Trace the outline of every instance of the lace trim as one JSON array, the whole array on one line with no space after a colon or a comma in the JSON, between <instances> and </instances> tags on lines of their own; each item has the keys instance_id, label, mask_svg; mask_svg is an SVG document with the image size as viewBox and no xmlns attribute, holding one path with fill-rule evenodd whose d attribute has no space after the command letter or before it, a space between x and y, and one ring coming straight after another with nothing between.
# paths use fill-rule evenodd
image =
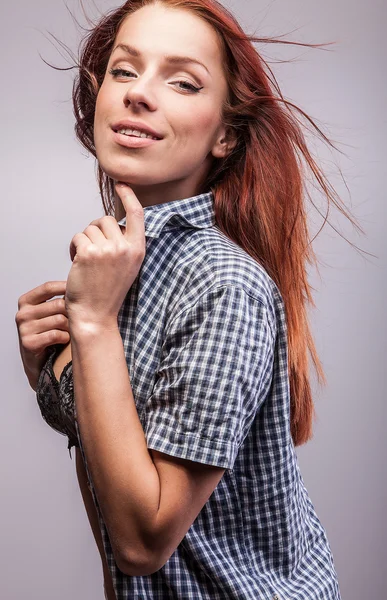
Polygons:
<instances>
[{"instance_id":1,"label":"lace trim","mask_svg":"<svg viewBox=\"0 0 387 600\"><path fill-rule=\"evenodd\" d=\"M75 424L76 416L76 411L74 399L74 395L72 371L72 361L69 361L65 366L58 381L53 370L53 363L62 345L55 345L50 347L48 357L42 369L40 374L36 391L37 401L43 418L49 426L62 435L66 435L69 439L68 449L71 457L70 447L79 445Z\"/></svg>"}]
</instances>

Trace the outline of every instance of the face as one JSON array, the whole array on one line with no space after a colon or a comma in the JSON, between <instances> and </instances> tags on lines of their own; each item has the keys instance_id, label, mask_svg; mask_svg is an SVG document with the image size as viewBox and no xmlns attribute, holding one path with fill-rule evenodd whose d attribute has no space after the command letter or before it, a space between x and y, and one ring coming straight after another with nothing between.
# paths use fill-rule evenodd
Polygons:
<instances>
[{"instance_id":1,"label":"face","mask_svg":"<svg viewBox=\"0 0 387 600\"><path fill-rule=\"evenodd\" d=\"M214 158L224 158L233 146L231 140L224 141L227 132L221 121L221 109L227 94L227 84L222 67L222 53L216 33L206 22L189 11L169 8L158 4L143 7L127 17L118 30L103 82L97 97L94 124L94 139L98 161L103 171L114 180L121 180L130 184L143 206L151 205L196 195L202 182L209 171ZM153 130L161 140L141 139L116 132L116 124L127 121ZM166 56L185 56L203 63L167 61ZM136 50L129 52L122 48L116 48L120 43Z\"/></svg>"}]
</instances>

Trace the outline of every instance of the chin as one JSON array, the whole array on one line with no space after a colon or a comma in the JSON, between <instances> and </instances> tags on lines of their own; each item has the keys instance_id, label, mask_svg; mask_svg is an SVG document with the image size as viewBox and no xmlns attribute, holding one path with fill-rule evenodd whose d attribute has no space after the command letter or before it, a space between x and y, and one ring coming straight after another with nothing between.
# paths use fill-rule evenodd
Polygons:
<instances>
[{"instance_id":1,"label":"chin","mask_svg":"<svg viewBox=\"0 0 387 600\"><path fill-rule=\"evenodd\" d=\"M97 156L98 164L105 175L116 181L122 181L140 186L154 185L160 183L159 178L156 173L149 174L154 170L149 166L149 162L146 164L140 164L141 161L134 161L138 163L134 165L130 156L120 160L104 160ZM130 163L133 163L133 168L130 168Z\"/></svg>"},{"instance_id":2,"label":"chin","mask_svg":"<svg viewBox=\"0 0 387 600\"><path fill-rule=\"evenodd\" d=\"M104 174L113 179L119 181L126 181L135 176L135 172L128 168L127 161L120 161L127 163L119 165L119 161L114 161L109 160L105 161L98 158L98 163Z\"/></svg>"},{"instance_id":3,"label":"chin","mask_svg":"<svg viewBox=\"0 0 387 600\"><path fill-rule=\"evenodd\" d=\"M138 186L148 186L157 184L160 182L155 178L149 176L149 168L148 173L143 175L136 170L129 170L128 168L122 169L116 168L108 168L103 165L104 164L98 163L104 173L113 180L126 182L126 183Z\"/></svg>"}]
</instances>

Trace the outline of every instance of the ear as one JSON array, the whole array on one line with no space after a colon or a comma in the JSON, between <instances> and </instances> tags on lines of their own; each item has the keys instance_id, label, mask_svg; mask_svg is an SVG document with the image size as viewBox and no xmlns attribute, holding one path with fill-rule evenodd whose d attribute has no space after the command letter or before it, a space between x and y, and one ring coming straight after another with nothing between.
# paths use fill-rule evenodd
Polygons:
<instances>
[{"instance_id":1,"label":"ear","mask_svg":"<svg viewBox=\"0 0 387 600\"><path fill-rule=\"evenodd\" d=\"M235 147L237 142L237 138L235 129L229 127L225 128L223 125L213 146L212 151L212 155L216 158L226 158L232 151Z\"/></svg>"}]
</instances>

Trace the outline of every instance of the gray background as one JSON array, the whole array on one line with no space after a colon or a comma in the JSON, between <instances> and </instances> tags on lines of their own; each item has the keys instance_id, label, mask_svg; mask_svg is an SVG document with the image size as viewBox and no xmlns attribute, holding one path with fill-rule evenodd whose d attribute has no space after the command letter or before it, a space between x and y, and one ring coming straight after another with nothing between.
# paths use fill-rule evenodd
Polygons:
<instances>
[{"instance_id":1,"label":"gray background","mask_svg":"<svg viewBox=\"0 0 387 600\"><path fill-rule=\"evenodd\" d=\"M386 6L383 0L280 0L276 2L240 0L227 3L250 33L277 36L285 34L288 39L314 43L337 41L328 51L271 45L264 48L264 57L293 59L289 64L272 64L285 97L296 103L320 123L347 156L332 153L314 139L311 147L344 201L359 220L367 235L361 237L336 210L330 212L330 221L346 238L377 257L359 254L327 224L313 244L320 261L320 274L309 271L317 308L311 311L313 333L328 381L327 388L320 389L313 378L318 419L313 440L297 450L304 480L332 547L343 600L386 599L386 446L385 442L386 334L385 302L386 262L385 226L386 110ZM0 597L4 600L63 600L68 599L103 600L101 563L81 498L75 471L75 454L71 462L65 438L51 430L41 418L34 393L29 386L19 356L15 318L18 296L48 280L66 280L71 265L68 249L71 237L103 213L94 174L94 162L75 140L71 100L72 72L61 72L47 67L38 55L59 66L69 65L48 39L48 30L75 49L79 34L62 0L28 0L1 4L1 131L2 211L1 226L2 312L1 377L2 385L1 420L1 557ZM310 205L311 230L316 234L324 219ZM77 0L66 0L71 9L85 25ZM103 11L117 5L100 0L96 4ZM350 196L338 174L339 164L350 190ZM315 199L324 215L325 203L317 194ZM89 15L97 15L88 0Z\"/></svg>"}]
</instances>

